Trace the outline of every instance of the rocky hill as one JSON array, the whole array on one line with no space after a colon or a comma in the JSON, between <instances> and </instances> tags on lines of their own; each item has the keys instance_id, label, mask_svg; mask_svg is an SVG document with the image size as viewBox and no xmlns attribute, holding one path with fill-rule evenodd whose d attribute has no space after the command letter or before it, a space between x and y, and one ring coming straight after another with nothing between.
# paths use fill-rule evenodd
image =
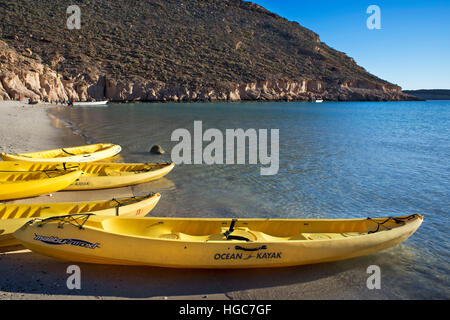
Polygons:
<instances>
[{"instance_id":1,"label":"rocky hill","mask_svg":"<svg viewBox=\"0 0 450 320\"><path fill-rule=\"evenodd\" d=\"M0 99L16 99L20 97L55 100L108 99L118 101L140 100L144 101L287 100L309 100L321 97L327 100L407 100L416 99L401 91L400 87L371 75L344 53L334 50L321 41L318 35L295 22L291 22L255 4L238 0L113 0L69 0L1 0L0 8ZM81 30L69 30L66 25L68 5L77 4L81 10Z\"/></svg>"},{"instance_id":2,"label":"rocky hill","mask_svg":"<svg viewBox=\"0 0 450 320\"><path fill-rule=\"evenodd\" d=\"M419 90L404 90L403 92L407 94L415 96L420 99L427 100L450 100L450 89L421 89Z\"/></svg>"}]
</instances>

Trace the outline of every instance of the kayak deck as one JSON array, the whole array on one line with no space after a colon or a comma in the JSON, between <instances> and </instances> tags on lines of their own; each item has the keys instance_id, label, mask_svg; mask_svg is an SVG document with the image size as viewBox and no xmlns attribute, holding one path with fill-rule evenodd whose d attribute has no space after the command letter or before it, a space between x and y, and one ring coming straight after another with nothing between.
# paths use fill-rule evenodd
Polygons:
<instances>
[{"instance_id":1,"label":"kayak deck","mask_svg":"<svg viewBox=\"0 0 450 320\"><path fill-rule=\"evenodd\" d=\"M31 197L54 192L64 189L74 182L81 176L82 172L73 170L69 171L51 172L24 172L8 173L0 172L0 200L8 200Z\"/></svg>"},{"instance_id":2,"label":"kayak deck","mask_svg":"<svg viewBox=\"0 0 450 320\"><path fill-rule=\"evenodd\" d=\"M18 162L9 161L5 162L0 162L0 172L8 173L33 172L51 173L61 171L68 169L76 169L82 171L82 176L64 190L89 190L113 188L134 185L159 179L170 173L174 167L174 163L117 163L87 162L79 163L65 162L61 163L45 162Z\"/></svg>"},{"instance_id":3,"label":"kayak deck","mask_svg":"<svg viewBox=\"0 0 450 320\"><path fill-rule=\"evenodd\" d=\"M394 218L343 220L286 220L236 219L231 221L203 219L167 219L147 218L153 221L146 223L132 219L112 219L106 220L101 224L93 225L93 227L101 228L106 232L138 237L186 241L191 242L225 241L266 242L280 242L306 240L320 240L339 239L357 236L362 236L374 232L391 229L402 225L404 219L409 217L399 217L395 223ZM229 239L224 235L229 231Z\"/></svg>"},{"instance_id":4,"label":"kayak deck","mask_svg":"<svg viewBox=\"0 0 450 320\"><path fill-rule=\"evenodd\" d=\"M39 161L48 162L88 162L97 161L115 156L121 151L121 146L108 143L101 143L103 144L98 144L74 147L62 148L28 153L12 154L1 153L2 159L6 161L28 161L35 162Z\"/></svg>"},{"instance_id":5,"label":"kayak deck","mask_svg":"<svg viewBox=\"0 0 450 320\"><path fill-rule=\"evenodd\" d=\"M57 177L66 174L71 171L52 172L50 173L40 172L0 172L0 184L6 184L18 182L35 181Z\"/></svg>"},{"instance_id":6,"label":"kayak deck","mask_svg":"<svg viewBox=\"0 0 450 320\"><path fill-rule=\"evenodd\" d=\"M110 200L77 202L59 203L47 203L25 204L0 204L0 227L2 220L12 219L33 218L47 216L57 216L63 214L74 214L86 212L97 212L106 210L119 208L119 213L122 212L125 207L152 198L156 200L159 199L160 195L151 193L151 194L143 196L137 196L114 199ZM111 211L111 215L115 214L115 210Z\"/></svg>"},{"instance_id":7,"label":"kayak deck","mask_svg":"<svg viewBox=\"0 0 450 320\"><path fill-rule=\"evenodd\" d=\"M77 156L89 154L106 150L112 147L112 144L96 144L94 145L75 147L62 148L36 152L16 154L23 157L36 158L48 159L64 157Z\"/></svg>"}]
</instances>

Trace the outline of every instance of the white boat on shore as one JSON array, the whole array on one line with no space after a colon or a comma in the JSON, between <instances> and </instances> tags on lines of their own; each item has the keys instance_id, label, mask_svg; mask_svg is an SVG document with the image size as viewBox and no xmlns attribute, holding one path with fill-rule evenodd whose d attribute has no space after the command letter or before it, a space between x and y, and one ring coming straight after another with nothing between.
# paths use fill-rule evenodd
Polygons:
<instances>
[{"instance_id":1,"label":"white boat on shore","mask_svg":"<svg viewBox=\"0 0 450 320\"><path fill-rule=\"evenodd\" d=\"M88 102L90 101L82 102L72 102L73 106L98 106L105 105L109 102L107 100L105 101L94 101Z\"/></svg>"}]
</instances>

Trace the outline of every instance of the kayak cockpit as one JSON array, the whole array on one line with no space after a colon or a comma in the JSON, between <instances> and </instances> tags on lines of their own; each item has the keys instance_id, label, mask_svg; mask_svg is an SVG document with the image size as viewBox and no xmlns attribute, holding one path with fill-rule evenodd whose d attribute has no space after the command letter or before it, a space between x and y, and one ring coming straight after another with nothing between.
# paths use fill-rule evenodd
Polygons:
<instances>
[{"instance_id":1,"label":"kayak cockpit","mask_svg":"<svg viewBox=\"0 0 450 320\"><path fill-rule=\"evenodd\" d=\"M163 234L159 235L160 239L187 241L188 242L200 242L223 241L234 241L257 242L279 242L305 240L324 240L344 238L363 235L367 235L367 232L351 233L302 233L289 237L279 237L256 231L251 231L245 228L243 229L237 229L232 233L230 239L225 236L227 229L223 228L221 233L211 235L197 236L185 234L180 232Z\"/></svg>"},{"instance_id":2,"label":"kayak cockpit","mask_svg":"<svg viewBox=\"0 0 450 320\"><path fill-rule=\"evenodd\" d=\"M93 145L78 147L73 147L56 149L38 152L26 153L20 154L16 154L25 157L36 158L49 159L63 157L80 156L94 153L104 151L112 147L112 144L97 144Z\"/></svg>"},{"instance_id":3,"label":"kayak cockpit","mask_svg":"<svg viewBox=\"0 0 450 320\"><path fill-rule=\"evenodd\" d=\"M131 219L110 219L103 221L102 226L104 231L138 237L166 240L174 240L190 242L234 241L255 242L277 242L306 240L324 240L344 238L366 235L371 231L367 227L368 220L355 221L345 227L343 226L337 230L331 230L317 221L270 220L264 219L257 219L224 221L216 219L173 219L168 218L159 221L154 218L146 218L150 221L144 224L142 220L138 222ZM286 229L287 225L286 222L290 222L289 228Z\"/></svg>"}]
</instances>

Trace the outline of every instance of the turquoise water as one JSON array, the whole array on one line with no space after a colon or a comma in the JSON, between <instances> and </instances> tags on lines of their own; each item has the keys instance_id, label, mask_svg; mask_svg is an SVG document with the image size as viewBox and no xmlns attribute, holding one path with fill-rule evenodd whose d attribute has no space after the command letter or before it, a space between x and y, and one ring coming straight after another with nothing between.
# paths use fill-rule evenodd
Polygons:
<instances>
[{"instance_id":1,"label":"turquoise water","mask_svg":"<svg viewBox=\"0 0 450 320\"><path fill-rule=\"evenodd\" d=\"M123 145L123 160L129 162L147 162L170 161L170 151L177 142L170 141L172 132L178 128L186 128L192 133L195 119L203 121L203 130L214 128L221 129L280 129L280 166L277 176L260 176L260 165L180 165L157 186L163 197L151 215L165 216L208 217L321 218L359 218L420 213L425 217L423 225L410 239L395 248L372 256L383 263L382 270L389 284L385 291L385 297L404 298L450 298L449 281L449 243L448 239L450 198L450 101L428 101L424 102L384 102L296 103L218 103L190 104L156 103L112 104L106 108L58 108L52 112L84 133L90 142L111 142ZM153 144L160 144L168 153L161 156L151 155L147 152ZM138 191L144 192L153 187L151 183L138 187Z\"/></svg>"}]
</instances>

